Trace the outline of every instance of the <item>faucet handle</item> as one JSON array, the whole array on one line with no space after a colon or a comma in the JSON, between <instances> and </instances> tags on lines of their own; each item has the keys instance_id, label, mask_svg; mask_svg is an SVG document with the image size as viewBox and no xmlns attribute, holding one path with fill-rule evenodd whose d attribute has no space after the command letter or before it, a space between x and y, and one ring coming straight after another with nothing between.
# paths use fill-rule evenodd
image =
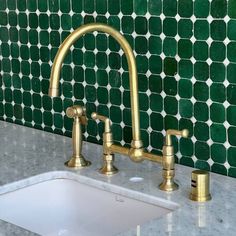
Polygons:
<instances>
[{"instance_id":1,"label":"faucet handle","mask_svg":"<svg viewBox=\"0 0 236 236\"><path fill-rule=\"evenodd\" d=\"M109 118L105 116L101 115L97 114L99 113L93 112L91 115L92 119L95 120L99 120L104 122L105 126L105 133L110 133L111 131L111 122Z\"/></svg>"},{"instance_id":2,"label":"faucet handle","mask_svg":"<svg viewBox=\"0 0 236 236\"><path fill-rule=\"evenodd\" d=\"M79 105L73 105L75 106L68 107L66 111L66 115L70 118L80 118L80 120L81 124L86 125L87 125L86 108Z\"/></svg>"},{"instance_id":3,"label":"faucet handle","mask_svg":"<svg viewBox=\"0 0 236 236\"><path fill-rule=\"evenodd\" d=\"M171 146L172 145L171 136L180 136L186 138L188 137L189 133L188 129L178 130L170 129L166 131L165 145L167 146Z\"/></svg>"}]
</instances>

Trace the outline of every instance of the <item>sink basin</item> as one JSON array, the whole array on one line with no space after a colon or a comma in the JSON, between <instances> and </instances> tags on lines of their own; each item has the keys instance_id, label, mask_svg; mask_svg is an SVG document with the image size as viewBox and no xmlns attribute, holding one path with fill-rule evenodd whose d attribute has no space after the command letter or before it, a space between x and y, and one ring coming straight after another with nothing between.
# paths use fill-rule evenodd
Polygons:
<instances>
[{"instance_id":1,"label":"sink basin","mask_svg":"<svg viewBox=\"0 0 236 236\"><path fill-rule=\"evenodd\" d=\"M152 204L119 195L115 193L109 192L93 187L87 185L74 180L66 179L55 179L39 183L0 195L0 219L4 220L41 235L48 236L60 235L77 236L100 236L113 235L126 231L131 228L136 227L148 221L159 217L171 211L171 210L157 204Z\"/></svg>"}]
</instances>

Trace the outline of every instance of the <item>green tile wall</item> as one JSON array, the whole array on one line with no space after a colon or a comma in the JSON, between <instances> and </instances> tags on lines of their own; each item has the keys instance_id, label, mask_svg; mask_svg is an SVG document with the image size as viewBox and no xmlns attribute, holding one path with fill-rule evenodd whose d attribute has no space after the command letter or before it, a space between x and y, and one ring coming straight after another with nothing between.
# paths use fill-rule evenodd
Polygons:
<instances>
[{"instance_id":1,"label":"green tile wall","mask_svg":"<svg viewBox=\"0 0 236 236\"><path fill-rule=\"evenodd\" d=\"M101 33L89 34L75 44L66 58L62 73L61 88L62 96L52 99L47 96L51 66L58 47L69 33L84 23L95 22L107 23L123 33L134 50L138 66L141 125L143 142L149 150L161 150L164 132L168 128L180 129L189 128L191 136L187 139L175 139L176 161L182 164L236 177L236 0L228 0L115 0L0 0L0 69L1 73L0 86L0 119L64 135L71 135L72 120L65 117L65 109L73 104L85 104L89 115L93 110L110 117L113 122L114 138L123 145L131 141L131 124L128 77L126 60L118 44L110 37ZM90 120L84 134L87 141L101 143L103 125Z\"/></svg>"}]
</instances>

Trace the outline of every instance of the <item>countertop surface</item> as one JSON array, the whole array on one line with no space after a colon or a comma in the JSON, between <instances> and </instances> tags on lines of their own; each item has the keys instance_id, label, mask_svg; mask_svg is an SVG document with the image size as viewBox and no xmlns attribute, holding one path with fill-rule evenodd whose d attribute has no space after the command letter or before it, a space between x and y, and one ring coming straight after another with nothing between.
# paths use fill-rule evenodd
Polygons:
<instances>
[{"instance_id":1,"label":"countertop surface","mask_svg":"<svg viewBox=\"0 0 236 236\"><path fill-rule=\"evenodd\" d=\"M176 181L179 185L179 190L169 193L161 191L157 187L162 180L161 165L145 161L141 163L134 163L124 156L116 155L115 165L120 171L115 175L111 177L107 177L99 174L97 170L101 167L101 162L102 146L84 142L83 145L83 155L93 163L90 167L77 170L72 170L64 166L64 163L71 154L72 150L71 138L69 138L33 129L0 121L0 194L1 194L36 183L50 179L61 178L67 178L74 179L92 186L131 197L136 196L142 200L142 196L149 199L158 198L163 202L163 206L169 202L176 203L179 207L161 218L150 221L140 227L140 235L147 236L160 235L201 235L206 236L215 235L235 235L236 209L236 179L212 173L210 173L211 181L211 188L212 200L205 203L199 203L189 200L191 177L192 168L176 165ZM0 235L37 235L14 225L0 220ZM136 228L128 230L128 232L120 233L119 236L132 236L136 235ZM135 176L144 178L142 182L131 182L130 178Z\"/></svg>"}]
</instances>

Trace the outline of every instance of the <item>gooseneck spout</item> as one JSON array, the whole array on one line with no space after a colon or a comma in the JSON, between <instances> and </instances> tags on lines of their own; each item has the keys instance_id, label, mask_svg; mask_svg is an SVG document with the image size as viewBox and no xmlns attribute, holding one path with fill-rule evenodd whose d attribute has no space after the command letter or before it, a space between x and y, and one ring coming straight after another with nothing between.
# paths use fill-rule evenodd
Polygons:
<instances>
[{"instance_id":1,"label":"gooseneck spout","mask_svg":"<svg viewBox=\"0 0 236 236\"><path fill-rule=\"evenodd\" d=\"M54 62L52 67L50 83L49 92L49 96L55 97L59 95L59 87L60 73L63 61L68 51L73 44L81 37L86 34L94 31L98 31L106 33L110 35L119 43L125 54L127 59L129 71L130 88L132 124L132 135L133 139L131 145L133 151L138 150L142 150L142 142L140 136L140 119L139 112L138 91L137 72L135 58L132 50L129 44L125 38L118 31L107 25L99 23L91 23L82 26L77 29L70 34L64 41L61 45L55 57ZM140 153L141 156L142 151Z\"/></svg>"}]
</instances>

